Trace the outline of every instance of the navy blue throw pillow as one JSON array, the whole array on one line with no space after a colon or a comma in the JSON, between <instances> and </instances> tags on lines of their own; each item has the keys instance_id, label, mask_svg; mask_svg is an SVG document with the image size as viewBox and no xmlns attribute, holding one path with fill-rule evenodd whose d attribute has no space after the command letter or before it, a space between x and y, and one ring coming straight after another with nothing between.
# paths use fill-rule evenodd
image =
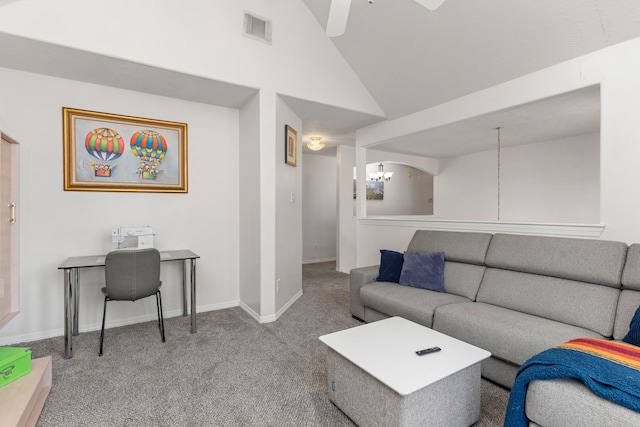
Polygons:
<instances>
[{"instance_id":1,"label":"navy blue throw pillow","mask_svg":"<svg viewBox=\"0 0 640 427\"><path fill-rule=\"evenodd\" d=\"M631 321L630 326L630 330L623 339L623 341L633 345L640 346L640 307L638 307Z\"/></svg>"},{"instance_id":2,"label":"navy blue throw pillow","mask_svg":"<svg viewBox=\"0 0 640 427\"><path fill-rule=\"evenodd\" d=\"M404 255L404 262L399 282L402 285L425 289L440 292L444 292L444 252L415 252L407 251Z\"/></svg>"},{"instance_id":3,"label":"navy blue throw pillow","mask_svg":"<svg viewBox=\"0 0 640 427\"><path fill-rule=\"evenodd\" d=\"M381 255L381 259L377 281L382 281L398 283L403 266L403 262L404 258L402 253L384 249L380 251Z\"/></svg>"}]
</instances>

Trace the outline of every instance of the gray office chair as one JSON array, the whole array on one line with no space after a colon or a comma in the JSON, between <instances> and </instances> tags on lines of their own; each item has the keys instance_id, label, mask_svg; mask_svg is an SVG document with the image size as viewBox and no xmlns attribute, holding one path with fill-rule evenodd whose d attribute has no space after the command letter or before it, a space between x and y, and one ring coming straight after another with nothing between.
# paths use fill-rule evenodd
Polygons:
<instances>
[{"instance_id":1,"label":"gray office chair","mask_svg":"<svg viewBox=\"0 0 640 427\"><path fill-rule=\"evenodd\" d=\"M147 249L125 250L117 250L107 253L105 260L105 276L106 286L101 290L105 296L102 326L100 338L100 349L99 356L102 356L107 302L112 300L125 301L135 301L155 294L158 316L158 325L163 343L165 339L164 324L160 288L161 284L160 277L160 254L157 249L149 248Z\"/></svg>"}]
</instances>

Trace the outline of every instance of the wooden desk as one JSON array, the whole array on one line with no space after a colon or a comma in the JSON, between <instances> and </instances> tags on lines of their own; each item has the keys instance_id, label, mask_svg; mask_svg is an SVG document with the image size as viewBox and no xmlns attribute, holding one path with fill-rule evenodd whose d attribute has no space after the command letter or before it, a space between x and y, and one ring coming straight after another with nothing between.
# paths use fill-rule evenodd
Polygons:
<instances>
[{"instance_id":1,"label":"wooden desk","mask_svg":"<svg viewBox=\"0 0 640 427\"><path fill-rule=\"evenodd\" d=\"M105 267L105 255L93 255L91 256L80 256L67 258L58 268L64 270L64 311L65 321L64 325L65 349L64 359L73 358L72 335L79 335L78 325L79 299L79 272L80 268ZM189 250L172 250L168 251L160 251L161 257L161 262L182 261L183 314L183 316L187 316L187 286L186 281L187 261L190 265L191 305L191 333L196 333L196 259L201 257Z\"/></svg>"}]
</instances>

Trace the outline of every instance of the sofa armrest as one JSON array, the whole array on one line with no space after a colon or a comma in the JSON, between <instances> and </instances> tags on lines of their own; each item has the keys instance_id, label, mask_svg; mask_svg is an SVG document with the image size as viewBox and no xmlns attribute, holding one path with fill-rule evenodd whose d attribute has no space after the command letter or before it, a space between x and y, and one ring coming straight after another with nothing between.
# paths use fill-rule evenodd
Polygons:
<instances>
[{"instance_id":1,"label":"sofa armrest","mask_svg":"<svg viewBox=\"0 0 640 427\"><path fill-rule=\"evenodd\" d=\"M364 321L364 306L360 298L360 290L362 286L375 281L379 273L379 266L377 265L357 268L350 270L350 310L352 315Z\"/></svg>"}]
</instances>

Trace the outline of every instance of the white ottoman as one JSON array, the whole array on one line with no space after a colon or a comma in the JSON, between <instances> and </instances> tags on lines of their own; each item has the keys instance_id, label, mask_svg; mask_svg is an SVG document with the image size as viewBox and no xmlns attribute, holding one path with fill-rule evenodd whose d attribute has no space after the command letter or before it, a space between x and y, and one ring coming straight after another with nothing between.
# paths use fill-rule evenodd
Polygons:
<instances>
[{"instance_id":1,"label":"white ottoman","mask_svg":"<svg viewBox=\"0 0 640 427\"><path fill-rule=\"evenodd\" d=\"M480 362L490 356L489 352L399 317L395 317L319 337L328 346L327 367L329 399L359 426L468 426L478 421L480 414L480 389L481 385ZM423 356L417 356L414 351L435 346L440 347L441 351Z\"/></svg>"}]
</instances>

